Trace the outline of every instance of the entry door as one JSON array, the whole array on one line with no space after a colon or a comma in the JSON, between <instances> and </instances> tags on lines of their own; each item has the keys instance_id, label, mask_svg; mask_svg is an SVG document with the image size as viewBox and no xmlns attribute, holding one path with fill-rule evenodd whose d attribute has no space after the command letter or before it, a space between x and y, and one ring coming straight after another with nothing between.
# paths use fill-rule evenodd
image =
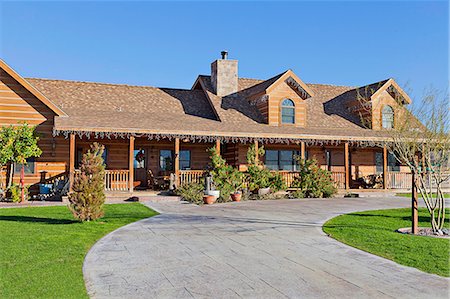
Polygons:
<instances>
[{"instance_id":1,"label":"entry door","mask_svg":"<svg viewBox=\"0 0 450 299\"><path fill-rule=\"evenodd\" d=\"M148 152L146 148L141 148L134 150L134 180L135 182L140 181L141 183L136 187L146 187L147 185L147 160Z\"/></svg>"}]
</instances>

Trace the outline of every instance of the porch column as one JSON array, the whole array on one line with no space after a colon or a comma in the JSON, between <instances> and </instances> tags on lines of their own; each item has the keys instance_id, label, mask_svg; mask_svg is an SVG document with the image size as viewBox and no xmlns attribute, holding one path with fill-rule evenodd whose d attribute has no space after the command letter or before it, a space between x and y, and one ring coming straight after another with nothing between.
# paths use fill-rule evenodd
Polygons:
<instances>
[{"instance_id":1,"label":"porch column","mask_svg":"<svg viewBox=\"0 0 450 299\"><path fill-rule=\"evenodd\" d=\"M383 188L386 190L388 187L388 178L387 174L388 168L387 162L388 158L387 148L385 145L383 148Z\"/></svg>"},{"instance_id":2,"label":"porch column","mask_svg":"<svg viewBox=\"0 0 450 299\"><path fill-rule=\"evenodd\" d=\"M69 174L70 190L72 190L73 180L74 182L75 164L75 134L73 133L71 133L69 139Z\"/></svg>"},{"instance_id":3,"label":"porch column","mask_svg":"<svg viewBox=\"0 0 450 299\"><path fill-rule=\"evenodd\" d=\"M175 138L175 147L174 151L175 155L174 160L175 181L175 186L178 187L179 185L179 179L180 171L179 158L180 144L180 140L179 138Z\"/></svg>"},{"instance_id":4,"label":"porch column","mask_svg":"<svg viewBox=\"0 0 450 299\"><path fill-rule=\"evenodd\" d=\"M344 147L344 154L345 172L345 186L346 190L349 190L350 188L350 178L349 171L349 146L348 142L345 142Z\"/></svg>"},{"instance_id":5,"label":"porch column","mask_svg":"<svg viewBox=\"0 0 450 299\"><path fill-rule=\"evenodd\" d=\"M257 140L254 141L255 147L255 164L258 164L259 162L259 153L258 155L259 149L259 144Z\"/></svg>"},{"instance_id":6,"label":"porch column","mask_svg":"<svg viewBox=\"0 0 450 299\"><path fill-rule=\"evenodd\" d=\"M303 159L303 161L306 157L306 146L305 142L302 141L301 144L301 159Z\"/></svg>"},{"instance_id":7,"label":"porch column","mask_svg":"<svg viewBox=\"0 0 450 299\"><path fill-rule=\"evenodd\" d=\"M132 192L133 192L134 188L134 146L135 138L134 136L130 136L129 145L129 191Z\"/></svg>"},{"instance_id":8,"label":"porch column","mask_svg":"<svg viewBox=\"0 0 450 299\"><path fill-rule=\"evenodd\" d=\"M221 143L219 139L216 139L216 143L215 145L216 151L220 156L221 152Z\"/></svg>"}]
</instances>

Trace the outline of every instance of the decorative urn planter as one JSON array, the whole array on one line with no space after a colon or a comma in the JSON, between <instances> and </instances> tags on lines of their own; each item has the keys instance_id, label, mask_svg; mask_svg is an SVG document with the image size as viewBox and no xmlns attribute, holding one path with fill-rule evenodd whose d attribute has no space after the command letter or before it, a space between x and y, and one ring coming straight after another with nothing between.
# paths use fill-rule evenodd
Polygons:
<instances>
[{"instance_id":1,"label":"decorative urn planter","mask_svg":"<svg viewBox=\"0 0 450 299\"><path fill-rule=\"evenodd\" d=\"M216 200L216 198L212 195L204 195L203 198L204 203L210 205L208 204L213 204Z\"/></svg>"},{"instance_id":2,"label":"decorative urn planter","mask_svg":"<svg viewBox=\"0 0 450 299\"><path fill-rule=\"evenodd\" d=\"M258 191L258 195L266 195L270 193L270 187L266 187L268 188L260 188Z\"/></svg>"},{"instance_id":3,"label":"decorative urn planter","mask_svg":"<svg viewBox=\"0 0 450 299\"><path fill-rule=\"evenodd\" d=\"M232 200L236 202L239 202L241 199L242 193L238 192L234 193L232 193L231 196Z\"/></svg>"}]
</instances>

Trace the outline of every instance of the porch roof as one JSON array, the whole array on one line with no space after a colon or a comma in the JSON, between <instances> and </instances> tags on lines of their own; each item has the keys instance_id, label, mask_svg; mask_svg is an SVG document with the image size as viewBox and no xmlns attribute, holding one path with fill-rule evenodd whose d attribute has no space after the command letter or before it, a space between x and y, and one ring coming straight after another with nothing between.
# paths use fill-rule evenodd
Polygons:
<instances>
[{"instance_id":1,"label":"porch roof","mask_svg":"<svg viewBox=\"0 0 450 299\"><path fill-rule=\"evenodd\" d=\"M149 138L182 137L203 140L215 138L248 141L256 139L283 142L295 142L295 140L324 141L348 140L358 142L371 142L384 140L387 136L381 132L364 128L357 117L348 111L346 103L356 98L356 91L354 87L317 84L306 84L315 96L307 99L307 127L281 126L270 126L264 123L258 109L246 100L246 96L254 94L267 85L276 80L277 76L266 81L262 80L239 78L240 91L233 97L220 98L211 93L210 76L200 76L207 90L189 90L97 83L41 79L27 79L31 84L65 111L69 117L55 117L54 135L71 133L86 134L96 133L101 135L126 137L132 135L144 135Z\"/></svg>"}]
</instances>

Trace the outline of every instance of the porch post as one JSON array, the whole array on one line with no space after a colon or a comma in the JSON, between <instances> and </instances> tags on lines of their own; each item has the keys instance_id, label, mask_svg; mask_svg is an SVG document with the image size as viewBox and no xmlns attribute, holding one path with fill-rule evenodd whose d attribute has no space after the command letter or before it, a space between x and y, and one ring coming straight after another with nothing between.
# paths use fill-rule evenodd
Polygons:
<instances>
[{"instance_id":1,"label":"porch post","mask_svg":"<svg viewBox=\"0 0 450 299\"><path fill-rule=\"evenodd\" d=\"M302 141L301 144L301 159L303 159L303 161L306 157L305 152L306 152L306 148L305 148L306 146L304 141Z\"/></svg>"},{"instance_id":2,"label":"porch post","mask_svg":"<svg viewBox=\"0 0 450 299\"><path fill-rule=\"evenodd\" d=\"M388 154L387 153L387 148L385 145L383 148L383 188L386 190L388 187L388 181L387 170L388 172L387 158Z\"/></svg>"},{"instance_id":3,"label":"porch post","mask_svg":"<svg viewBox=\"0 0 450 299\"><path fill-rule=\"evenodd\" d=\"M259 162L259 154L258 156L259 148L259 144L257 140L254 141L255 147L255 164L257 165Z\"/></svg>"},{"instance_id":4,"label":"porch post","mask_svg":"<svg viewBox=\"0 0 450 299\"><path fill-rule=\"evenodd\" d=\"M175 180L175 186L178 187L179 185L179 179L180 171L179 158L180 144L180 140L179 138L175 138L175 157L174 162Z\"/></svg>"},{"instance_id":5,"label":"porch post","mask_svg":"<svg viewBox=\"0 0 450 299\"><path fill-rule=\"evenodd\" d=\"M130 136L129 145L129 191L132 192L134 191L134 146L135 138L134 136Z\"/></svg>"},{"instance_id":6,"label":"porch post","mask_svg":"<svg viewBox=\"0 0 450 299\"><path fill-rule=\"evenodd\" d=\"M348 190L350 189L350 185L349 166L349 146L348 142L345 142L344 147L344 154L345 172L345 186L346 190Z\"/></svg>"},{"instance_id":7,"label":"porch post","mask_svg":"<svg viewBox=\"0 0 450 299\"><path fill-rule=\"evenodd\" d=\"M221 152L221 143L219 139L216 139L216 143L215 145L216 151L220 156Z\"/></svg>"},{"instance_id":8,"label":"porch post","mask_svg":"<svg viewBox=\"0 0 450 299\"><path fill-rule=\"evenodd\" d=\"M73 180L74 182L75 163L75 134L73 133L71 133L69 139L69 174L70 190L72 190Z\"/></svg>"}]
</instances>

